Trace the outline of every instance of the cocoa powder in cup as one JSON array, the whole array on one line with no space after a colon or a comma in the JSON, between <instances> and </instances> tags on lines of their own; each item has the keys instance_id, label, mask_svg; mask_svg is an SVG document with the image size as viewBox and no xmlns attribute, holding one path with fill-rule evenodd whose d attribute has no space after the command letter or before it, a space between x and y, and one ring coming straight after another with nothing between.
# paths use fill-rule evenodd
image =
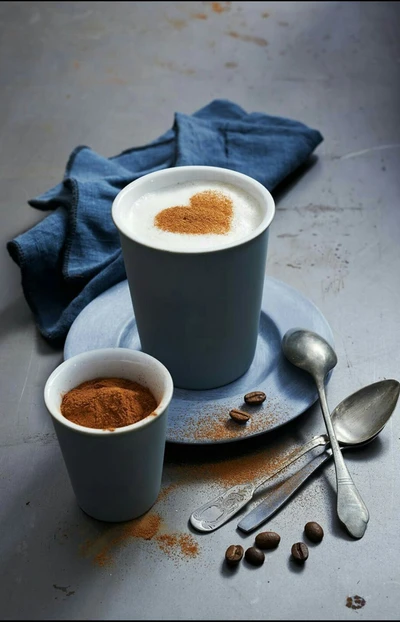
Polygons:
<instances>
[{"instance_id":1,"label":"cocoa powder in cup","mask_svg":"<svg viewBox=\"0 0 400 622\"><path fill-rule=\"evenodd\" d=\"M69 391L63 396L60 408L62 415L74 423L82 426L99 429L111 430L136 423L151 414L157 407L157 402L149 389L136 382L121 378L110 378L100 377L82 383Z\"/></svg>"}]
</instances>

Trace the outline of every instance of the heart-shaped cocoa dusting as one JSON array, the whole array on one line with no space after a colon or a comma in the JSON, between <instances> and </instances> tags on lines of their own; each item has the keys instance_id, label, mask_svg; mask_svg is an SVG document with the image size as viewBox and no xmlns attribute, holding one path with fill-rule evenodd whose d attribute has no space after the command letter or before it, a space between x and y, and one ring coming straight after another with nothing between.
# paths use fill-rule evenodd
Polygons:
<instances>
[{"instance_id":1,"label":"heart-shaped cocoa dusting","mask_svg":"<svg viewBox=\"0 0 400 622\"><path fill-rule=\"evenodd\" d=\"M208 190L197 193L190 198L190 206L175 206L164 209L156 215L154 223L160 229L174 233L199 235L202 234L225 234L229 232L233 215L233 204L232 199L220 192Z\"/></svg>"}]
</instances>

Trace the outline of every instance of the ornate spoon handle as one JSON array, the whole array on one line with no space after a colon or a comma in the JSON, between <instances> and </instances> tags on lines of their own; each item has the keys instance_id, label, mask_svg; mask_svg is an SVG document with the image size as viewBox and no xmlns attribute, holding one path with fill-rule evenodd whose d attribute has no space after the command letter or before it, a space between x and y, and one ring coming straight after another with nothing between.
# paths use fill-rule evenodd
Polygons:
<instances>
[{"instance_id":1,"label":"ornate spoon handle","mask_svg":"<svg viewBox=\"0 0 400 622\"><path fill-rule=\"evenodd\" d=\"M345 526L350 534L355 538L360 538L364 535L369 519L369 512L356 487L345 463L337 440L331 419L326 399L325 391L323 382L317 380L317 387L321 404L322 411L331 445L335 465L337 488L337 509L338 517Z\"/></svg>"},{"instance_id":2,"label":"ornate spoon handle","mask_svg":"<svg viewBox=\"0 0 400 622\"><path fill-rule=\"evenodd\" d=\"M193 527L200 531L213 531L226 522L244 506L245 506L252 497L255 489L254 484L244 484L242 485L237 485L222 493L213 499L207 502L192 513L190 517L190 521Z\"/></svg>"},{"instance_id":3,"label":"ornate spoon handle","mask_svg":"<svg viewBox=\"0 0 400 622\"><path fill-rule=\"evenodd\" d=\"M326 445L329 441L327 435L320 435L313 438L301 447L291 452L287 458L281 463L280 467L267 477L257 483L239 484L230 488L216 497L208 501L192 513L190 517L190 522L194 528L200 531L213 531L224 524L251 500L256 490L282 470L294 462L308 451L320 445Z\"/></svg>"}]
</instances>

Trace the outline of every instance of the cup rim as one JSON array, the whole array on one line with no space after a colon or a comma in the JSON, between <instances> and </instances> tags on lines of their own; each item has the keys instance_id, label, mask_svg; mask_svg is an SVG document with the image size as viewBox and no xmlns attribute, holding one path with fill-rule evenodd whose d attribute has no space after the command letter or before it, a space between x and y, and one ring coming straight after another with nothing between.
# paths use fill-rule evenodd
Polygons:
<instances>
[{"instance_id":1,"label":"cup rim","mask_svg":"<svg viewBox=\"0 0 400 622\"><path fill-rule=\"evenodd\" d=\"M65 427L82 434L92 436L104 436L125 434L148 426L158 419L167 409L172 399L174 387L172 377L168 369L156 358L144 352L127 348L113 347L115 348L102 348L83 352L75 355L65 360L58 365L49 376L45 384L44 391L44 398L45 404L52 418L56 420ZM125 426L118 427L112 430L87 427L75 423L64 417L58 408L55 408L51 402L51 394L53 389L53 385L60 375L66 373L70 367L80 362L94 360L111 354L115 354L115 360L121 360L124 356L132 360L144 359L154 367L156 367L165 378L166 384L166 389L160 402L155 410L146 417L135 423Z\"/></svg>"},{"instance_id":2,"label":"cup rim","mask_svg":"<svg viewBox=\"0 0 400 622\"><path fill-rule=\"evenodd\" d=\"M157 250L162 252L187 255L188 254L203 254L222 251L242 245L257 237L268 228L272 221L276 211L274 198L267 188L258 181L250 176L235 170L222 167L199 165L187 165L183 166L169 167L143 175L125 186L115 197L112 204L111 211L112 220L118 231L123 233L127 238L143 246ZM212 171L225 176L237 181L243 181L247 184L254 187L257 191L263 195L267 208L260 223L257 227L244 237L213 248L200 249L177 249L173 250L161 247L148 241L139 238L125 226L124 222L119 213L119 205L126 195L130 193L132 189L145 183L149 180L176 175L179 177L179 174L188 170L197 170L199 173Z\"/></svg>"}]
</instances>

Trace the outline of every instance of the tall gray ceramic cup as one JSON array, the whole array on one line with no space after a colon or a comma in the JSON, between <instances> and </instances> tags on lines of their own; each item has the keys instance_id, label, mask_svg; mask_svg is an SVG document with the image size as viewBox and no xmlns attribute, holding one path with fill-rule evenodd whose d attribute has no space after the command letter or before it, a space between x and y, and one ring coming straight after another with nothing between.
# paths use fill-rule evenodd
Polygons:
<instances>
[{"instance_id":1,"label":"tall gray ceramic cup","mask_svg":"<svg viewBox=\"0 0 400 622\"><path fill-rule=\"evenodd\" d=\"M225 168L202 166L184 166L161 170L144 176L126 186L116 197L112 206L112 218L119 232L130 292L142 350L160 360L170 372L176 387L203 390L219 387L234 381L248 370L254 357L257 341L266 264L269 227L275 214L274 200L266 188L249 176ZM233 188L259 210L254 223L248 231L246 219L237 225L235 236L225 235L214 236L209 244L202 245L201 235L191 235L179 233L158 236L154 226L147 230L139 220L131 218L133 208L152 193L167 194L167 206L174 207L180 202L174 195L174 189L190 185L195 188L214 187L222 191ZM165 209L166 205L160 202L160 210Z\"/></svg>"}]
</instances>

